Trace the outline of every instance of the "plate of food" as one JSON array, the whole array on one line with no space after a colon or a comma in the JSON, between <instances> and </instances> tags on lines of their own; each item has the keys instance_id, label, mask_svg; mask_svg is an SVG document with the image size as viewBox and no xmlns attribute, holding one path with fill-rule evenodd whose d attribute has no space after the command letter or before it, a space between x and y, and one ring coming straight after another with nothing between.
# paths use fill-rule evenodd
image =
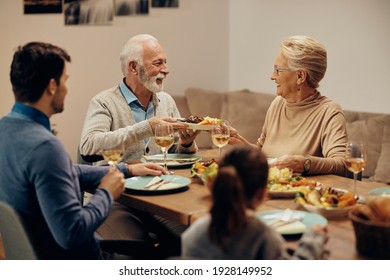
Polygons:
<instances>
[{"instance_id":1,"label":"plate of food","mask_svg":"<svg viewBox=\"0 0 390 280\"><path fill-rule=\"evenodd\" d=\"M320 183L306 178L300 175L296 176L294 175L292 170L288 168L284 168L280 169L276 167L270 167L269 170L268 182L267 185L268 195L273 198L294 198L298 192L303 192L310 189L310 188L314 188L320 185Z\"/></svg>"},{"instance_id":2,"label":"plate of food","mask_svg":"<svg viewBox=\"0 0 390 280\"><path fill-rule=\"evenodd\" d=\"M191 168L191 173L190 177L196 177L200 178L202 182L206 185L209 180L215 178L218 172L218 164L213 158L212 160L206 161L199 161L193 164Z\"/></svg>"},{"instance_id":3,"label":"plate of food","mask_svg":"<svg viewBox=\"0 0 390 280\"><path fill-rule=\"evenodd\" d=\"M188 186L191 182L191 180L185 177L174 175L163 175L159 176L137 176L126 179L125 184L125 188L126 192L130 193L146 195L164 194L183 191L188 189Z\"/></svg>"},{"instance_id":4,"label":"plate of food","mask_svg":"<svg viewBox=\"0 0 390 280\"><path fill-rule=\"evenodd\" d=\"M286 209L288 210L271 210L256 214L256 217L262 221L275 229L276 231L285 236L302 234L310 229L317 224L325 226L328 222L327 219L320 215L319 214L296 210Z\"/></svg>"},{"instance_id":5,"label":"plate of food","mask_svg":"<svg viewBox=\"0 0 390 280\"><path fill-rule=\"evenodd\" d=\"M183 123L187 124L189 129L198 130L203 130L207 131L208 130L212 130L215 125L221 122L221 120L217 118L212 118L207 116L205 117L191 116L187 118L178 118L177 121Z\"/></svg>"},{"instance_id":6,"label":"plate of food","mask_svg":"<svg viewBox=\"0 0 390 280\"><path fill-rule=\"evenodd\" d=\"M317 213L327 218L345 218L350 210L356 206L358 200L356 196L352 193L346 190L338 188L328 187L316 187L318 188L311 189L297 193L295 200L298 204L306 210L310 212Z\"/></svg>"},{"instance_id":7,"label":"plate of food","mask_svg":"<svg viewBox=\"0 0 390 280\"><path fill-rule=\"evenodd\" d=\"M166 158L167 166L170 167L187 167L192 165L196 162L202 160L202 157L196 155L190 154L167 154ZM140 161L143 162L152 162L161 165L165 164L164 163L164 158L163 154L157 154L155 155L143 156Z\"/></svg>"}]
</instances>

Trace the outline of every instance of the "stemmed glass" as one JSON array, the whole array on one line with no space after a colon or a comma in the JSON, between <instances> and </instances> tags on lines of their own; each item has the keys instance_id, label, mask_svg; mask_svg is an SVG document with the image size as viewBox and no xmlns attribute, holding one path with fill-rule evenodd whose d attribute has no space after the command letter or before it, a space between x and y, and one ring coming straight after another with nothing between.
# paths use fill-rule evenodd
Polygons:
<instances>
[{"instance_id":1,"label":"stemmed glass","mask_svg":"<svg viewBox=\"0 0 390 280\"><path fill-rule=\"evenodd\" d=\"M353 174L354 180L354 184L353 193L358 197L356 183L357 185L357 177L359 173L363 171L366 164L366 153L365 146L363 143L356 141L350 141L346 143L345 158L345 164L348 170L352 172Z\"/></svg>"},{"instance_id":2,"label":"stemmed glass","mask_svg":"<svg viewBox=\"0 0 390 280\"><path fill-rule=\"evenodd\" d=\"M125 150L124 145L124 141L121 140L123 139L117 139L116 141L109 143L104 147L102 151L102 155L105 161L109 164L111 168L115 168L115 167L122 159Z\"/></svg>"},{"instance_id":3,"label":"stemmed glass","mask_svg":"<svg viewBox=\"0 0 390 280\"><path fill-rule=\"evenodd\" d=\"M211 132L212 141L214 145L216 145L219 149L219 155L221 158L221 153L222 147L226 146L228 144L230 136L230 127L228 121L226 121L222 120L222 121L214 126Z\"/></svg>"},{"instance_id":4,"label":"stemmed glass","mask_svg":"<svg viewBox=\"0 0 390 280\"><path fill-rule=\"evenodd\" d=\"M167 170L167 166L166 157L168 151L173 144L174 142L174 132L172 124L166 123L160 123L156 125L154 139L157 145L160 147L164 157L164 166Z\"/></svg>"}]
</instances>

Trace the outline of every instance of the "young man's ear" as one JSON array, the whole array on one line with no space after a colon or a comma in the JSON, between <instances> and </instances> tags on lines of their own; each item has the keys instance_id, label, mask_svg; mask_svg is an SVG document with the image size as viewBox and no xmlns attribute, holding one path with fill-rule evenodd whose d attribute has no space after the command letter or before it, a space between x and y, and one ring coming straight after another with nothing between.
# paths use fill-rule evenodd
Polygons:
<instances>
[{"instance_id":1,"label":"young man's ear","mask_svg":"<svg viewBox=\"0 0 390 280\"><path fill-rule=\"evenodd\" d=\"M50 79L47 89L50 94L53 95L54 95L58 86L56 81L54 80L56 79L51 78L53 79Z\"/></svg>"}]
</instances>

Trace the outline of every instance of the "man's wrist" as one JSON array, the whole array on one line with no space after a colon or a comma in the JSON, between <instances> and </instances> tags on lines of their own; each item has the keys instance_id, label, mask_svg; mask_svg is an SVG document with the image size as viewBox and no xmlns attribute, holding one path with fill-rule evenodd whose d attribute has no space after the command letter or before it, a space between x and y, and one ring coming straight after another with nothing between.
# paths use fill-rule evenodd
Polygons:
<instances>
[{"instance_id":1,"label":"man's wrist","mask_svg":"<svg viewBox=\"0 0 390 280\"><path fill-rule=\"evenodd\" d=\"M124 163L126 167L127 171L129 175L129 177L132 177L133 175L132 167L128 164L126 163Z\"/></svg>"}]
</instances>

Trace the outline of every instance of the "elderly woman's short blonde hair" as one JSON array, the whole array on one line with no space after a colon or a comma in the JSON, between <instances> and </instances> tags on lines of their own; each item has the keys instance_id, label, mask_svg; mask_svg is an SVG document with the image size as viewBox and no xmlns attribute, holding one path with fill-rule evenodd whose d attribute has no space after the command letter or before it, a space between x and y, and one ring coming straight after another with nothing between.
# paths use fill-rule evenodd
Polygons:
<instances>
[{"instance_id":1,"label":"elderly woman's short blonde hair","mask_svg":"<svg viewBox=\"0 0 390 280\"><path fill-rule=\"evenodd\" d=\"M281 51L284 57L286 57L288 62L288 67L293 70L297 70L301 69L307 71L307 79L308 85L314 88L318 88L320 82L324 76L327 68L327 53L325 47L321 43L314 39L307 36L299 35L295 35L287 38L281 42Z\"/></svg>"}]
</instances>

